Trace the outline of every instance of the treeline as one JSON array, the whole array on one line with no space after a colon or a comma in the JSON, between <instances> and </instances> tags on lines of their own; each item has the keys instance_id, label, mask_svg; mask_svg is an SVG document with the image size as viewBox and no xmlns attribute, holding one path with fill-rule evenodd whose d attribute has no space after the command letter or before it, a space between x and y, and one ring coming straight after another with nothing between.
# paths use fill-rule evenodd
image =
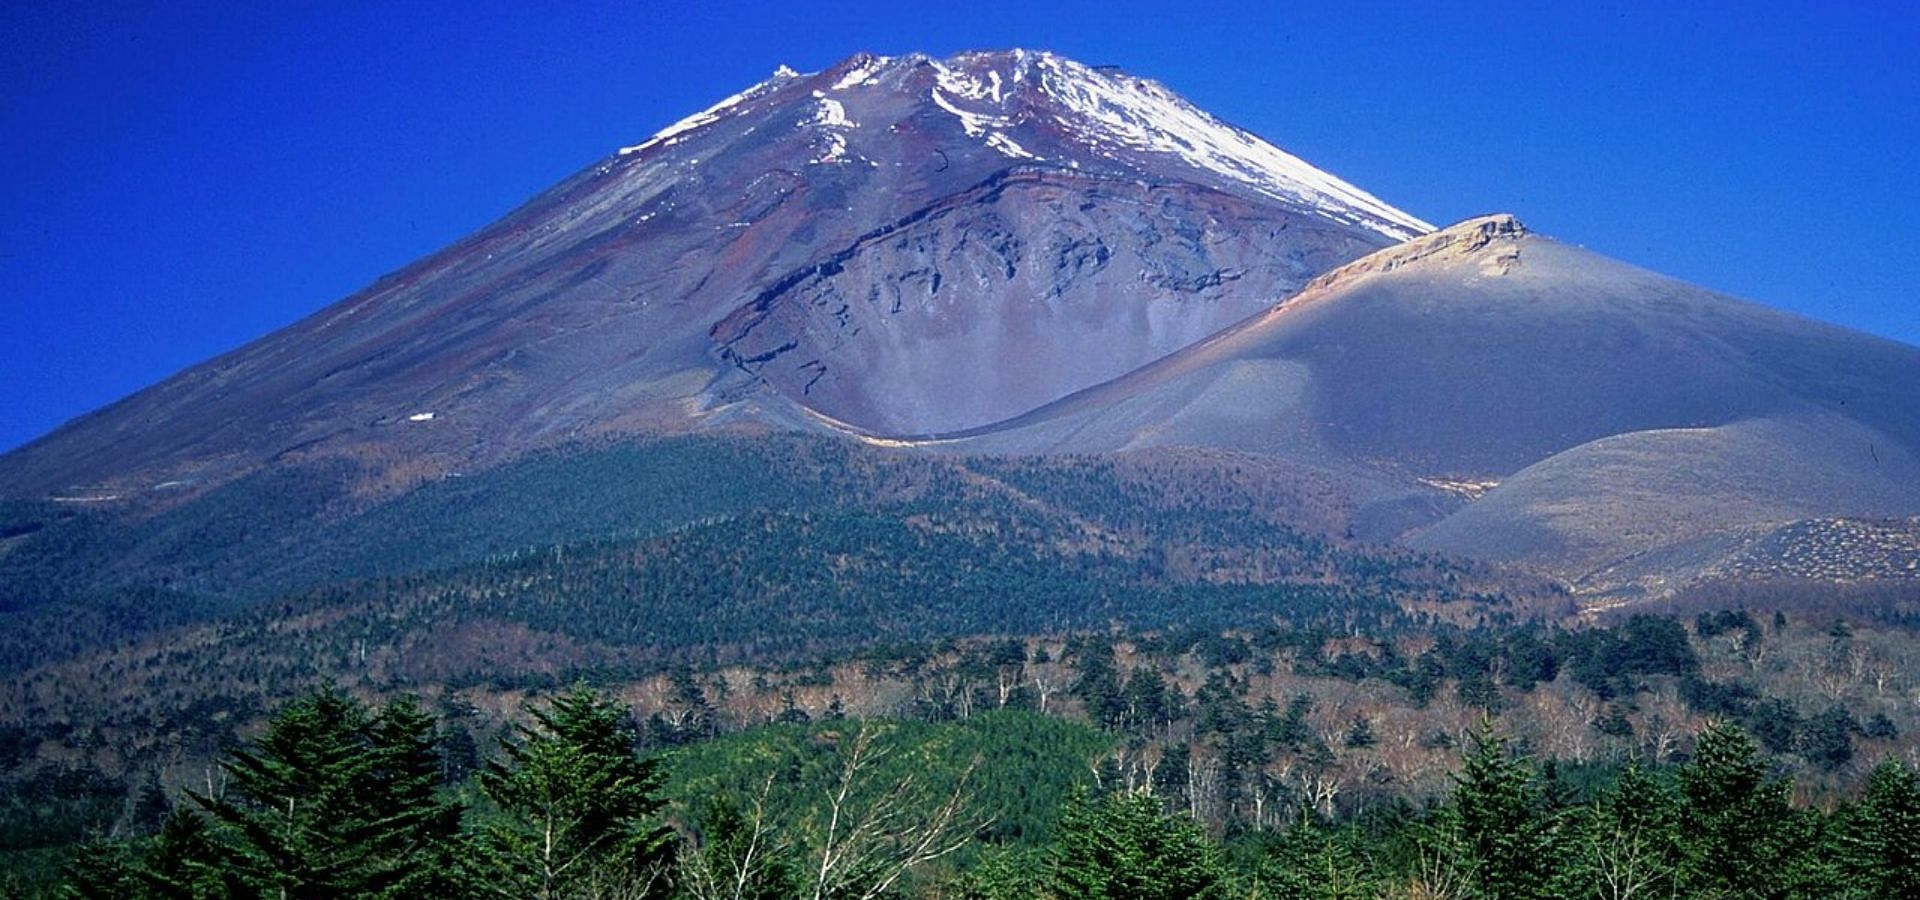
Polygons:
<instances>
[{"instance_id":1,"label":"treeline","mask_svg":"<svg viewBox=\"0 0 1920 900\"><path fill-rule=\"evenodd\" d=\"M969 737L843 718L736 737L720 752L642 753L629 709L579 686L534 706L493 753L455 765L442 725L407 698L373 710L330 688L288 703L256 742L230 753L205 783L175 798L149 837L89 844L69 865L59 896L96 898L767 898L1338 898L1913 897L1920 888L1920 775L1903 762L1881 762L1857 796L1831 811L1794 806L1792 780L1770 767L1757 742L1732 723L1708 728L1677 767L1625 766L1581 789L1521 754L1485 720L1470 738L1446 794L1426 804L1395 803L1336 820L1304 808L1276 827L1207 829L1157 789L1093 777L1084 739L1017 713ZM1039 788L1045 803L1010 807L1007 782Z\"/></svg>"},{"instance_id":2,"label":"treeline","mask_svg":"<svg viewBox=\"0 0 1920 900\"><path fill-rule=\"evenodd\" d=\"M897 640L975 633L1013 619L1047 630L1104 625L1117 617L1150 628L1160 610L1227 618L1222 609L1252 596L1262 613L1325 594L1343 602L1471 599L1499 593L1504 578L1408 551L1361 547L1326 536L1341 522L1335 500L1289 494L1258 462L1227 459L1202 463L1154 460L948 458L896 453L813 436L705 436L568 445L469 475L435 480L394 496L354 488L378 474L340 461L274 468L203 490L188 485L138 500L88 505L0 501L0 534L8 553L0 578L0 673L15 673L197 622L270 623L298 608L382 604L381 630L340 639L389 647L417 635L421 617L452 614L612 645L616 659L684 657L719 645L722 658L764 661L845 646L851 636L880 626L862 611L883 600ZM771 607L794 613L767 623L757 613ZM742 612L739 597L769 598Z\"/></svg>"}]
</instances>

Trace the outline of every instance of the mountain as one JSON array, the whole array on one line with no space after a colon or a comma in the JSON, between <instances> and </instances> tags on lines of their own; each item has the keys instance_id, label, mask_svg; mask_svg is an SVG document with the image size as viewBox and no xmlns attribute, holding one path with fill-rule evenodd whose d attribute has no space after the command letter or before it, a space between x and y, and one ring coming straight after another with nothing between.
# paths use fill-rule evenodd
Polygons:
<instances>
[{"instance_id":1,"label":"mountain","mask_svg":"<svg viewBox=\"0 0 1920 900\"><path fill-rule=\"evenodd\" d=\"M352 456L404 477L496 463L555 440L602 432L680 430L747 418L797 425L815 415L886 433L941 430L987 423L1126 372L1256 312L1321 272L1430 227L1189 104L1155 82L1041 53L1014 51L933 58L857 56L811 76L786 70L593 165L477 233L296 324L71 423L0 461L0 495L129 495L174 482L222 483L286 456Z\"/></svg>"},{"instance_id":2,"label":"mountain","mask_svg":"<svg viewBox=\"0 0 1920 900\"><path fill-rule=\"evenodd\" d=\"M605 464L604 442L689 434L750 445L771 432L804 431L905 453L1086 459L1151 451L1182 453L1226 481L1252 471L1313 486L1312 533L1514 565L1595 593L1661 592L1694 581L1769 572L1912 579L1910 532L1920 501L1920 350L1734 300L1534 234L1505 214L1438 229L1133 75L1020 49L937 58L856 56L816 74L785 70L600 161L473 235L296 324L75 421L0 459L0 496L33 502L0 524L0 559L77 572L59 547L94 546L129 578L165 570L169 586L246 596L401 571L386 549L399 536L436 547L418 566L462 566L525 546L660 534L753 511L761 501L718 488L762 476L706 470L679 494L634 495L626 481L648 473ZM571 502L591 515L544 509L551 533L472 524L504 509L470 491L460 501L426 500L455 476ZM960 463L939 475L887 476L868 500L881 506L945 478L1000 503L1040 503L1051 487ZM1146 478L1097 503L1178 515L1167 488ZM337 560L294 548L309 525L351 553ZM802 508L840 473L821 472L805 491L780 487L781 510ZM1855 566L1838 535L1880 535ZM75 511L125 521L76 537ZM899 463L885 455L832 462L874 472ZM540 495L513 471L552 464ZM925 508L898 508L914 528L929 528ZM1051 479L1073 479L1065 462L1043 467Z\"/></svg>"},{"instance_id":3,"label":"mountain","mask_svg":"<svg viewBox=\"0 0 1920 900\"><path fill-rule=\"evenodd\" d=\"M1269 310L1129 374L993 425L944 436L940 445L976 452L1111 451L1158 445L1210 445L1356 469L1454 493L1460 501L1408 518L1405 495L1378 501L1376 520L1416 547L1591 576L1589 588L1677 580L1712 568L1781 524L1823 516L1894 518L1920 513L1920 350L1748 304L1532 234L1511 215L1475 219L1383 250L1328 273Z\"/></svg>"}]
</instances>

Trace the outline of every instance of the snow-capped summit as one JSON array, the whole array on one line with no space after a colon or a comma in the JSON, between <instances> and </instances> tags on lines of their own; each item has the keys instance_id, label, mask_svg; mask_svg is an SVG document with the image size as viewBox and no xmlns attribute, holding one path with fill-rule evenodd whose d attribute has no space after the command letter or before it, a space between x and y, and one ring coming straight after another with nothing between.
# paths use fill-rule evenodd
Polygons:
<instances>
[{"instance_id":1,"label":"snow-capped summit","mask_svg":"<svg viewBox=\"0 0 1920 900\"><path fill-rule=\"evenodd\" d=\"M773 76L663 130L641 144L620 150L626 155L676 140L684 133L732 115L750 116L750 103L792 83L802 86L835 113L829 122L848 128L857 123L844 117L845 104L852 103L889 128L929 106L951 117L965 136L1014 161L1071 168L1096 167L1149 176L1181 168L1189 178L1309 207L1324 215L1399 240L1433 231L1433 226L1308 163L1261 138L1206 113L1156 81L1124 73L1112 67L1091 67L1053 53L1017 50L962 53L943 60L917 53L895 57L858 54L820 73L801 75L784 66Z\"/></svg>"},{"instance_id":2,"label":"snow-capped summit","mask_svg":"<svg viewBox=\"0 0 1920 900\"><path fill-rule=\"evenodd\" d=\"M1099 155L1148 166L1171 158L1199 170L1247 185L1277 199L1308 204L1329 215L1402 239L1434 230L1432 226L1311 165L1255 135L1221 121L1151 79L1128 75L1110 67L1094 68L1051 53L1012 52L963 54L946 63L928 61L938 71L942 105L976 125L977 133L991 144L1007 137L1007 127L1039 121L1061 128Z\"/></svg>"},{"instance_id":3,"label":"snow-capped summit","mask_svg":"<svg viewBox=\"0 0 1920 900\"><path fill-rule=\"evenodd\" d=\"M1427 549L1538 564L1602 586L1741 564L1744 544L1811 516L1880 518L1920 515L1920 350L1750 306L1532 234L1509 215L1484 216L1438 230L1185 101L1155 81L1018 49L934 58L861 55L808 75L786 68L592 165L484 229L295 324L89 415L0 458L0 496L164 505L247 475L288 465L353 482L352 496L371 496L605 435L748 427L830 431L892 446L1010 455L1186 448L1264 455L1356 480L1353 533Z\"/></svg>"},{"instance_id":4,"label":"snow-capped summit","mask_svg":"<svg viewBox=\"0 0 1920 900\"><path fill-rule=\"evenodd\" d=\"M178 476L217 481L288 451L406 460L414 473L508 457L569 434L689 428L745 420L896 436L946 432L993 422L1129 371L1261 311L1327 270L1430 230L1427 224L1199 109L1154 81L1040 52L1009 50L936 57L857 55L816 73L784 67L612 154L474 235L293 326L91 416L11 457L0 487ZM121 450L91 453L105 434ZM433 409L431 428L411 417Z\"/></svg>"}]
</instances>

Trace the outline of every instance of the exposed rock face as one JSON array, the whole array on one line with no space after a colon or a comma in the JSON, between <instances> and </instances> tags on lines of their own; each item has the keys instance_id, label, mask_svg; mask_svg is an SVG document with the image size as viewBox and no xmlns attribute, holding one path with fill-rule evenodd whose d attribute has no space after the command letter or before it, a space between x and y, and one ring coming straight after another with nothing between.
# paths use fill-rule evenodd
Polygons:
<instances>
[{"instance_id":1,"label":"exposed rock face","mask_svg":"<svg viewBox=\"0 0 1920 900\"><path fill-rule=\"evenodd\" d=\"M1322 221L1188 184L1151 185L1024 167L1009 171L894 226L882 229L773 287L715 327L715 336L726 357L800 404L865 431L888 435L917 435L958 430L1007 418L1191 344L1249 315L1367 245Z\"/></svg>"}]
</instances>

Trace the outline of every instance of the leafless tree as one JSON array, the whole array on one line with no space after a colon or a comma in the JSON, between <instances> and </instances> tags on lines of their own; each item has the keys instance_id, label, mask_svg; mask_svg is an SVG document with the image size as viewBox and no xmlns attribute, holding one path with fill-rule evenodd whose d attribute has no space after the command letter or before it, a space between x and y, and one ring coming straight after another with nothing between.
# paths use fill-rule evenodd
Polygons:
<instances>
[{"instance_id":1,"label":"leafless tree","mask_svg":"<svg viewBox=\"0 0 1920 900\"><path fill-rule=\"evenodd\" d=\"M751 888L765 878L772 862L789 849L787 842L777 838L767 819L766 804L775 777L770 773L758 789L743 822L745 830L744 845L731 854L707 845L696 845L684 854L681 870L682 887L695 900L739 900L748 896Z\"/></svg>"},{"instance_id":2,"label":"leafless tree","mask_svg":"<svg viewBox=\"0 0 1920 900\"><path fill-rule=\"evenodd\" d=\"M916 773L905 774L876 794L871 791L877 771L894 751L880 743L881 727L864 723L849 745L835 783L828 791L825 820L810 875L810 896L815 900L846 897L867 900L887 895L910 869L960 849L985 822L967 819L970 780L980 761L973 759L944 800L929 795Z\"/></svg>"}]
</instances>

